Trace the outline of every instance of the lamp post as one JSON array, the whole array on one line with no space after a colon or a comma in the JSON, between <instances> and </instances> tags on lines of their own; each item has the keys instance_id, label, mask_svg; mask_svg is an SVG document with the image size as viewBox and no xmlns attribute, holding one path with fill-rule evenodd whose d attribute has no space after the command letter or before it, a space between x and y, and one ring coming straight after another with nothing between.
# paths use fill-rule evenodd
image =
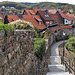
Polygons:
<instances>
[{"instance_id":1,"label":"lamp post","mask_svg":"<svg viewBox=\"0 0 75 75\"><path fill-rule=\"evenodd\" d=\"M63 63L64 61L64 40L65 32L63 30Z\"/></svg>"}]
</instances>

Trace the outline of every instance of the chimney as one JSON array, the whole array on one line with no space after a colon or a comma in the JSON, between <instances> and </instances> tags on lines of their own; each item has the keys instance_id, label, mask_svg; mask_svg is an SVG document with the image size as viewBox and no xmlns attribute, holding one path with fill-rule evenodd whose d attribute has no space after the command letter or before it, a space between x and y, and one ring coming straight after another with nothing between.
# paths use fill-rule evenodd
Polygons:
<instances>
[{"instance_id":1,"label":"chimney","mask_svg":"<svg viewBox=\"0 0 75 75\"><path fill-rule=\"evenodd\" d=\"M46 13L48 13L48 9L46 9Z\"/></svg>"}]
</instances>

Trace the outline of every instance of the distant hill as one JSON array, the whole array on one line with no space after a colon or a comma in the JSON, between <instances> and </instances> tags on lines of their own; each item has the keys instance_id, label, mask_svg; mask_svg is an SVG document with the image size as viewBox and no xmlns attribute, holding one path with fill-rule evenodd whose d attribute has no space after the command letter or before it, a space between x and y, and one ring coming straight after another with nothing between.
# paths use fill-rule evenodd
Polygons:
<instances>
[{"instance_id":1,"label":"distant hill","mask_svg":"<svg viewBox=\"0 0 75 75\"><path fill-rule=\"evenodd\" d=\"M20 2L25 5L30 6L34 4L35 4L37 3L33 3L25 2Z\"/></svg>"},{"instance_id":2,"label":"distant hill","mask_svg":"<svg viewBox=\"0 0 75 75\"><path fill-rule=\"evenodd\" d=\"M15 7L15 8L20 10L25 8L30 9L34 8L38 8L43 9L41 8L51 9L49 8L53 7L57 9L62 9L63 10L70 9L72 9L70 8L75 9L75 5L68 4L64 3L59 3L45 2L35 3L31 3L27 2L29 3L25 2L27 3L23 2L19 3L15 2L4 1L6 2L0 2L0 7L5 6L6 7L10 6L11 7Z\"/></svg>"},{"instance_id":3,"label":"distant hill","mask_svg":"<svg viewBox=\"0 0 75 75\"><path fill-rule=\"evenodd\" d=\"M44 8L48 9L52 7L53 7L57 9L63 9L61 10L72 9L70 8L75 9L75 5L68 4L64 3L58 3L46 2L41 2L36 4L31 5L31 7L36 8L36 7L39 8Z\"/></svg>"},{"instance_id":4,"label":"distant hill","mask_svg":"<svg viewBox=\"0 0 75 75\"><path fill-rule=\"evenodd\" d=\"M8 7L15 7L16 9L20 9L20 10L24 8L29 8L29 7L23 4L15 2L3 1L5 2L0 2L0 7L5 6L6 7L10 6Z\"/></svg>"}]
</instances>

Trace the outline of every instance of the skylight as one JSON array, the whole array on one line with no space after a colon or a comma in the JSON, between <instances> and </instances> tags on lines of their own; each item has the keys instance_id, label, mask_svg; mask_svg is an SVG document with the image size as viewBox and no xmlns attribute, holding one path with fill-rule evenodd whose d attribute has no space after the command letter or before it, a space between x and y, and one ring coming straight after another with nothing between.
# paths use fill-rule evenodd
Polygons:
<instances>
[{"instance_id":1,"label":"skylight","mask_svg":"<svg viewBox=\"0 0 75 75\"><path fill-rule=\"evenodd\" d=\"M49 17L49 15L45 15L45 17Z\"/></svg>"}]
</instances>

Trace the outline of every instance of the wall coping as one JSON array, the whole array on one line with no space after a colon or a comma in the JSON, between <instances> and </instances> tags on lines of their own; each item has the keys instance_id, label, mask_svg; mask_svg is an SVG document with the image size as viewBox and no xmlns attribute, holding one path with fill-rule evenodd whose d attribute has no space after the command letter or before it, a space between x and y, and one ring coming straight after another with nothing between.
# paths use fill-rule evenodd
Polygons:
<instances>
[{"instance_id":1,"label":"wall coping","mask_svg":"<svg viewBox=\"0 0 75 75\"><path fill-rule=\"evenodd\" d=\"M32 30L20 30L18 29L13 31L26 31L24 32L29 31L34 31Z\"/></svg>"},{"instance_id":2,"label":"wall coping","mask_svg":"<svg viewBox=\"0 0 75 75\"><path fill-rule=\"evenodd\" d=\"M14 30L14 34L16 32L25 32L23 33L30 32L34 32L34 30L22 30L16 29L18 30ZM1 30L3 31L0 31L0 37L4 37L5 35L5 31ZM8 32L10 32L9 30Z\"/></svg>"}]
</instances>

